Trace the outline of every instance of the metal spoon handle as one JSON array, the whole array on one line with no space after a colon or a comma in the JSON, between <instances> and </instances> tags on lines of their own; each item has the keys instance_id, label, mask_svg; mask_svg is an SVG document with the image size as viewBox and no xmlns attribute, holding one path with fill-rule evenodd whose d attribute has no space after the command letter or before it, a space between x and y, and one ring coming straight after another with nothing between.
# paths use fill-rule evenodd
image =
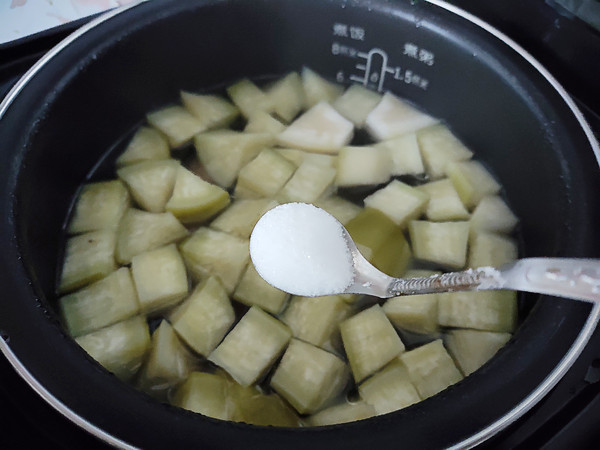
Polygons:
<instances>
[{"instance_id":1,"label":"metal spoon handle","mask_svg":"<svg viewBox=\"0 0 600 450\"><path fill-rule=\"evenodd\" d=\"M600 260L593 259L551 258L525 258L498 269L486 267L422 278L402 279L395 279L387 286L390 296L472 290L509 289L546 294L595 302L600 302Z\"/></svg>"}]
</instances>

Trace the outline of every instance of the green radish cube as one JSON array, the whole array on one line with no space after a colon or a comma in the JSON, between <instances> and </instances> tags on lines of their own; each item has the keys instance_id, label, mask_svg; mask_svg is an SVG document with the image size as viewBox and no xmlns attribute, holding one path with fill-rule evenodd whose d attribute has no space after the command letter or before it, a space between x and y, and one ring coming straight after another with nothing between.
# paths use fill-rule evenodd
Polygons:
<instances>
[{"instance_id":1,"label":"green radish cube","mask_svg":"<svg viewBox=\"0 0 600 450\"><path fill-rule=\"evenodd\" d=\"M268 95L251 81L247 79L243 79L227 88L227 92L234 104L238 107L242 114L247 118L260 111L269 113L273 111L275 106L271 97Z\"/></svg>"},{"instance_id":2,"label":"green radish cube","mask_svg":"<svg viewBox=\"0 0 600 450\"><path fill-rule=\"evenodd\" d=\"M405 296L392 298L386 301L383 307L384 312L393 325L399 329L408 331L419 334L434 334L438 332L438 315L437 294L425 294L421 295Z\"/></svg>"},{"instance_id":3,"label":"green radish cube","mask_svg":"<svg viewBox=\"0 0 600 450\"><path fill-rule=\"evenodd\" d=\"M226 233L205 227L201 227L181 245L181 252L189 271L195 279L200 280L217 275L229 295L233 292L249 260L249 244L247 239L243 239Z\"/></svg>"},{"instance_id":4,"label":"green radish cube","mask_svg":"<svg viewBox=\"0 0 600 450\"><path fill-rule=\"evenodd\" d=\"M344 93L333 102L333 107L343 116L352 122L355 126L359 127L363 125L368 115L376 106L381 100L382 96L378 93L370 90L360 85L353 84Z\"/></svg>"},{"instance_id":5,"label":"green radish cube","mask_svg":"<svg viewBox=\"0 0 600 450\"><path fill-rule=\"evenodd\" d=\"M150 347L150 336L148 326L143 317L137 316L136 317L123 321L76 338L75 341L97 362L120 379L124 381L129 381L134 377L142 365L146 354Z\"/></svg>"},{"instance_id":6,"label":"green radish cube","mask_svg":"<svg viewBox=\"0 0 600 450\"><path fill-rule=\"evenodd\" d=\"M280 191L277 196L278 201L282 203L293 202L297 202L312 203L321 197L327 195L333 188L333 182L336 174L336 170L329 166L314 162L309 159L301 164Z\"/></svg>"},{"instance_id":7,"label":"green radish cube","mask_svg":"<svg viewBox=\"0 0 600 450\"><path fill-rule=\"evenodd\" d=\"M333 296L311 297L306 297L294 296L286 309L280 318L290 329L294 337L301 340L322 348L334 335L339 335L339 323L349 316L351 306L345 302L342 297L338 295Z\"/></svg>"},{"instance_id":8,"label":"green radish cube","mask_svg":"<svg viewBox=\"0 0 600 450\"><path fill-rule=\"evenodd\" d=\"M449 179L443 179L423 184L417 188L429 196L429 201L425 210L425 215L428 220L435 221L468 220L470 216L453 185Z\"/></svg>"},{"instance_id":9,"label":"green radish cube","mask_svg":"<svg viewBox=\"0 0 600 450\"><path fill-rule=\"evenodd\" d=\"M449 163L457 161L462 161L470 159L473 154L460 140L456 138L448 128L442 124L438 124L421 130L417 134L417 139L420 147L421 153L427 173L431 179L436 179L441 178L447 173L446 170Z\"/></svg>"},{"instance_id":10,"label":"green radish cube","mask_svg":"<svg viewBox=\"0 0 600 450\"><path fill-rule=\"evenodd\" d=\"M438 321L440 325L450 327L475 329L484 331L511 332L516 328L518 311L516 291L489 291L473 291L444 293L438 296Z\"/></svg>"},{"instance_id":11,"label":"green radish cube","mask_svg":"<svg viewBox=\"0 0 600 450\"><path fill-rule=\"evenodd\" d=\"M324 102L333 103L343 92L343 88L341 85L328 81L307 67L302 68L301 75L305 96L305 106L307 109L312 107L320 102Z\"/></svg>"},{"instance_id":12,"label":"green radish cube","mask_svg":"<svg viewBox=\"0 0 600 450\"><path fill-rule=\"evenodd\" d=\"M170 212L160 213L152 213L130 208L125 213L120 223L117 231L116 254L117 261L122 264L129 264L135 255L150 250L178 241L188 235L187 229Z\"/></svg>"},{"instance_id":13,"label":"green radish cube","mask_svg":"<svg viewBox=\"0 0 600 450\"><path fill-rule=\"evenodd\" d=\"M64 293L72 291L104 277L116 269L115 256L115 248L116 236L114 230L100 230L86 233L72 237L67 240L66 247L61 276L58 289L60 293Z\"/></svg>"},{"instance_id":14,"label":"green radish cube","mask_svg":"<svg viewBox=\"0 0 600 450\"><path fill-rule=\"evenodd\" d=\"M185 265L174 243L170 245L138 254L132 258L131 269L142 312L146 314L150 314L173 306L182 300L188 293L188 282Z\"/></svg>"},{"instance_id":15,"label":"green radish cube","mask_svg":"<svg viewBox=\"0 0 600 450\"><path fill-rule=\"evenodd\" d=\"M241 168L257 156L263 148L271 146L275 141L275 137L269 133L247 133L228 130L216 130L198 134L193 138L198 158L211 178L222 187L227 188L233 185Z\"/></svg>"},{"instance_id":16,"label":"green radish cube","mask_svg":"<svg viewBox=\"0 0 600 450\"><path fill-rule=\"evenodd\" d=\"M292 72L274 83L268 88L267 93L273 105L273 109L276 114L288 123L294 119L303 108L305 103L305 98L304 89L300 75L296 72Z\"/></svg>"},{"instance_id":17,"label":"green radish cube","mask_svg":"<svg viewBox=\"0 0 600 450\"><path fill-rule=\"evenodd\" d=\"M467 248L469 237L469 223L465 221L449 222L440 222L418 221L414 220L409 223L409 231L414 257L418 259L435 263L447 267L455 269L459 269L465 266L467 255Z\"/></svg>"},{"instance_id":18,"label":"green radish cube","mask_svg":"<svg viewBox=\"0 0 600 450\"><path fill-rule=\"evenodd\" d=\"M267 395L260 392L255 386L241 386L232 381L229 386L229 395L235 405L235 411L231 419L233 421L263 426L277 426L296 427L301 426L302 422L295 410L277 394L271 394Z\"/></svg>"},{"instance_id":19,"label":"green radish cube","mask_svg":"<svg viewBox=\"0 0 600 450\"><path fill-rule=\"evenodd\" d=\"M480 230L501 233L511 233L518 222L518 218L514 214L502 198L495 195L491 195L482 198L472 213L470 221L472 231Z\"/></svg>"},{"instance_id":20,"label":"green radish cube","mask_svg":"<svg viewBox=\"0 0 600 450\"><path fill-rule=\"evenodd\" d=\"M446 171L461 199L467 208L474 208L485 196L497 194L501 187L485 167L478 161L463 161L448 164Z\"/></svg>"},{"instance_id":21,"label":"green radish cube","mask_svg":"<svg viewBox=\"0 0 600 450\"><path fill-rule=\"evenodd\" d=\"M362 210L361 207L341 197L333 195L328 197L321 198L314 202L314 205L324 210L336 218L343 225L347 224L351 220L355 218Z\"/></svg>"},{"instance_id":22,"label":"green radish cube","mask_svg":"<svg viewBox=\"0 0 600 450\"><path fill-rule=\"evenodd\" d=\"M77 199L73 215L68 228L69 233L74 234L105 229L113 229L117 227L120 219L130 204L129 192L120 180L113 180L111 181L91 183L84 185Z\"/></svg>"},{"instance_id":23,"label":"green radish cube","mask_svg":"<svg viewBox=\"0 0 600 450\"><path fill-rule=\"evenodd\" d=\"M355 381L358 383L384 366L404 351L405 347L394 328L379 305L374 305L339 324L343 343Z\"/></svg>"},{"instance_id":24,"label":"green radish cube","mask_svg":"<svg viewBox=\"0 0 600 450\"><path fill-rule=\"evenodd\" d=\"M148 123L166 135L169 143L172 148L180 147L190 141L194 135L205 130L205 125L181 106L170 106L153 112L146 115Z\"/></svg>"},{"instance_id":25,"label":"green radish cube","mask_svg":"<svg viewBox=\"0 0 600 450\"><path fill-rule=\"evenodd\" d=\"M407 175L414 175L423 174L425 170L417 140L416 133L409 133L378 143L375 147L383 149L390 155L390 172L392 176Z\"/></svg>"},{"instance_id":26,"label":"green radish cube","mask_svg":"<svg viewBox=\"0 0 600 450\"><path fill-rule=\"evenodd\" d=\"M129 318L139 313L140 307L129 269L121 268L102 279L74 293L62 297L59 301L60 311L71 336L79 336L113 324Z\"/></svg>"},{"instance_id":27,"label":"green radish cube","mask_svg":"<svg viewBox=\"0 0 600 450\"><path fill-rule=\"evenodd\" d=\"M292 148L276 148L275 151L298 167L302 164L306 155L311 154L303 150Z\"/></svg>"},{"instance_id":28,"label":"green radish cube","mask_svg":"<svg viewBox=\"0 0 600 450\"><path fill-rule=\"evenodd\" d=\"M418 218L423 212L427 206L429 199L429 195L425 192L401 182L397 180L392 180L388 185L365 198L364 203L366 207L376 209L382 212L399 226L405 225L408 221Z\"/></svg>"},{"instance_id":29,"label":"green radish cube","mask_svg":"<svg viewBox=\"0 0 600 450\"><path fill-rule=\"evenodd\" d=\"M394 138L409 133L439 122L436 119L420 111L387 91L375 108L370 112L365 121L365 125L370 134L377 140L385 140Z\"/></svg>"},{"instance_id":30,"label":"green radish cube","mask_svg":"<svg viewBox=\"0 0 600 450\"><path fill-rule=\"evenodd\" d=\"M166 320L162 320L160 324L152 335L150 351L149 351L144 365L138 379L138 386L144 391L151 395L166 398L167 390L171 387L186 379L193 369L194 365L194 357L191 353L180 340L170 324Z\"/></svg>"},{"instance_id":31,"label":"green radish cube","mask_svg":"<svg viewBox=\"0 0 600 450\"><path fill-rule=\"evenodd\" d=\"M204 129L212 129L226 127L240 114L238 108L233 105L222 97L214 95L202 95L184 91L181 91L180 94L183 105L202 125Z\"/></svg>"},{"instance_id":32,"label":"green radish cube","mask_svg":"<svg viewBox=\"0 0 600 450\"><path fill-rule=\"evenodd\" d=\"M295 165L272 149L265 149L260 152L256 158L251 161L240 170L237 182L238 185L255 192L261 197L271 197L275 196L292 176L296 169Z\"/></svg>"},{"instance_id":33,"label":"green radish cube","mask_svg":"<svg viewBox=\"0 0 600 450\"><path fill-rule=\"evenodd\" d=\"M248 119L248 121L244 129L244 132L251 133L268 133L272 135L277 135L285 130L286 126L281 122L268 113L261 111L259 111L252 114Z\"/></svg>"},{"instance_id":34,"label":"green radish cube","mask_svg":"<svg viewBox=\"0 0 600 450\"><path fill-rule=\"evenodd\" d=\"M316 412L341 393L349 381L349 372L345 363L338 357L326 351L312 345L296 339L292 339L270 381L271 387L290 403L299 413L303 414Z\"/></svg>"},{"instance_id":35,"label":"green radish cube","mask_svg":"<svg viewBox=\"0 0 600 450\"><path fill-rule=\"evenodd\" d=\"M509 237L488 232L476 232L471 234L468 262L468 266L473 268L489 266L494 267L498 267L516 260L518 256L518 250L516 241Z\"/></svg>"},{"instance_id":36,"label":"green radish cube","mask_svg":"<svg viewBox=\"0 0 600 450\"><path fill-rule=\"evenodd\" d=\"M229 420L234 412L234 406L230 400L228 393L229 381L220 375L200 372L191 372L183 384L176 389L172 402L175 406L214 418L224 420Z\"/></svg>"},{"instance_id":37,"label":"green radish cube","mask_svg":"<svg viewBox=\"0 0 600 450\"><path fill-rule=\"evenodd\" d=\"M353 136L354 127L352 123L339 114L329 103L321 102L312 107L293 122L281 133L278 136L277 141L279 145L286 147L291 147L322 153L337 154L340 149L349 143Z\"/></svg>"},{"instance_id":38,"label":"green radish cube","mask_svg":"<svg viewBox=\"0 0 600 450\"><path fill-rule=\"evenodd\" d=\"M249 238L255 225L263 214L278 205L274 199L243 199L235 201L215 219L211 222L210 227L216 230L222 231L239 237L245 239Z\"/></svg>"},{"instance_id":39,"label":"green radish cube","mask_svg":"<svg viewBox=\"0 0 600 450\"><path fill-rule=\"evenodd\" d=\"M358 389L361 397L367 403L373 406L377 415L386 414L404 408L420 401L421 399L415 387L410 380L407 370L400 364L390 363L389 365L359 385Z\"/></svg>"},{"instance_id":40,"label":"green radish cube","mask_svg":"<svg viewBox=\"0 0 600 450\"><path fill-rule=\"evenodd\" d=\"M461 380L463 377L451 357L446 350L441 339L432 342L416 348L401 355L400 359L407 370L410 379L416 388L421 398L426 399L438 393Z\"/></svg>"},{"instance_id":41,"label":"green radish cube","mask_svg":"<svg viewBox=\"0 0 600 450\"><path fill-rule=\"evenodd\" d=\"M274 287L268 283L260 276L250 261L233 294L233 298L238 301L249 306L255 305L260 307L264 310L277 315L284 307L289 297L289 294Z\"/></svg>"},{"instance_id":42,"label":"green radish cube","mask_svg":"<svg viewBox=\"0 0 600 450\"><path fill-rule=\"evenodd\" d=\"M411 256L410 248L404 236L402 228L396 225L393 221L380 211L372 208L364 208L356 217L347 222L345 226L363 256L376 267L383 272L391 276L400 276L406 268Z\"/></svg>"},{"instance_id":43,"label":"green radish cube","mask_svg":"<svg viewBox=\"0 0 600 450\"><path fill-rule=\"evenodd\" d=\"M184 342L197 353L207 357L219 344L235 320L235 314L227 293L218 279L214 277L210 277L198 285L191 294L172 314L170 319L174 329Z\"/></svg>"},{"instance_id":44,"label":"green radish cube","mask_svg":"<svg viewBox=\"0 0 600 450\"><path fill-rule=\"evenodd\" d=\"M177 171L180 166L178 161L171 159L156 160L145 161L135 164L131 164L117 170L117 175L128 187L133 198L141 208L147 211L155 213L160 213L165 211L165 206L173 191Z\"/></svg>"},{"instance_id":45,"label":"green radish cube","mask_svg":"<svg viewBox=\"0 0 600 450\"><path fill-rule=\"evenodd\" d=\"M308 423L312 426L325 426L352 422L369 418L374 416L377 414L374 407L363 401L351 403L348 402L332 406L322 410L308 417Z\"/></svg>"},{"instance_id":46,"label":"green radish cube","mask_svg":"<svg viewBox=\"0 0 600 450\"><path fill-rule=\"evenodd\" d=\"M446 343L449 352L455 360L457 365L465 376L469 375L481 367L497 353L511 338L511 334L504 332L494 332L474 330L450 330L446 338Z\"/></svg>"},{"instance_id":47,"label":"green radish cube","mask_svg":"<svg viewBox=\"0 0 600 450\"><path fill-rule=\"evenodd\" d=\"M335 182L336 186L347 186L376 185L384 183L388 181L390 177L390 157L387 151L376 147L368 146L350 146L341 148L338 158L338 170Z\"/></svg>"},{"instance_id":48,"label":"green radish cube","mask_svg":"<svg viewBox=\"0 0 600 450\"><path fill-rule=\"evenodd\" d=\"M131 164L135 164L143 161L169 159L171 155L167 140L164 135L157 130L153 128L143 126L138 129L130 141L122 154L117 158L116 163L117 167L120 167Z\"/></svg>"},{"instance_id":49,"label":"green radish cube","mask_svg":"<svg viewBox=\"0 0 600 450\"><path fill-rule=\"evenodd\" d=\"M270 368L285 348L291 337L291 332L284 324L253 305L207 359L227 371L237 382L244 386L252 385Z\"/></svg>"},{"instance_id":50,"label":"green radish cube","mask_svg":"<svg viewBox=\"0 0 600 450\"><path fill-rule=\"evenodd\" d=\"M202 222L214 216L229 205L230 200L228 192L220 187L208 182L181 166L177 168L175 181L172 195L166 204L166 210L172 213L177 219L186 224Z\"/></svg>"}]
</instances>

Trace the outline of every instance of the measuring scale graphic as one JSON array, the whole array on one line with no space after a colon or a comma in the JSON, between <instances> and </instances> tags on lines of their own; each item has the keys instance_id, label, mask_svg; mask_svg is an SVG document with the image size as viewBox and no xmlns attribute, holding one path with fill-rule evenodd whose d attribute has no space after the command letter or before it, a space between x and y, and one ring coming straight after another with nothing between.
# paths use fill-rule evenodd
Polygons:
<instances>
[{"instance_id":1,"label":"measuring scale graphic","mask_svg":"<svg viewBox=\"0 0 600 450\"><path fill-rule=\"evenodd\" d=\"M361 84L366 87L371 83L377 86L377 91L382 92L385 79L386 73L396 74L400 75L400 67L390 67L388 64L388 56L386 52L378 48L373 48L367 53L361 52L357 52L357 57L365 60L365 62L356 64L355 68L362 72L362 75L353 74L349 76L350 80Z\"/></svg>"}]
</instances>

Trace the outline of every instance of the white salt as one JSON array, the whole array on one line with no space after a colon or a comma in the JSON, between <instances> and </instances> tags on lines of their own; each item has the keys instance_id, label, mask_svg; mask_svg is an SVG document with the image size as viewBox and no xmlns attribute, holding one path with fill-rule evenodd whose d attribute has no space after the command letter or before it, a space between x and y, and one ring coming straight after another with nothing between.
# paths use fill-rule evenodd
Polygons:
<instances>
[{"instance_id":1,"label":"white salt","mask_svg":"<svg viewBox=\"0 0 600 450\"><path fill-rule=\"evenodd\" d=\"M296 295L309 296L329 295L343 292L354 280L353 258L344 235L345 231L342 225L332 216L323 210L309 204L301 203L287 203L270 210L257 222L250 239L250 254L257 272L268 282L279 289Z\"/></svg>"}]
</instances>

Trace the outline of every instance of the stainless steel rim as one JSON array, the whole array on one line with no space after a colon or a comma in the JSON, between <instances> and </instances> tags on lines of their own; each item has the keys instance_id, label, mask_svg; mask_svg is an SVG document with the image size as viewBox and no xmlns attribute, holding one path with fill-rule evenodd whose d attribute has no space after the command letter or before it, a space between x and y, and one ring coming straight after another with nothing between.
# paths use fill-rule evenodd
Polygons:
<instances>
[{"instance_id":1,"label":"stainless steel rim","mask_svg":"<svg viewBox=\"0 0 600 450\"><path fill-rule=\"evenodd\" d=\"M471 448L483 442L504 429L521 417L543 398L562 378L578 357L589 340L597 325L600 318L600 304L595 304L587 320L571 348L556 367L531 394L501 418L467 439L452 446L451 448ZM473 23L504 43L522 57L541 74L558 93L575 116L584 132L600 166L600 147L592 131L580 110L561 84L528 52L506 35L475 16L453 5L441 0L427 0L427 2L448 11ZM0 350L17 372L29 385L36 392L49 404L64 416L93 435L113 446L128 449L137 448L109 434L80 416L50 393L27 369L12 351L6 341L0 338ZM128 9L135 7L148 0L138 0L130 4L110 11L91 21L74 32L58 44L33 65L13 87L0 104L0 120L15 98L43 66L67 46L95 27Z\"/></svg>"}]
</instances>

